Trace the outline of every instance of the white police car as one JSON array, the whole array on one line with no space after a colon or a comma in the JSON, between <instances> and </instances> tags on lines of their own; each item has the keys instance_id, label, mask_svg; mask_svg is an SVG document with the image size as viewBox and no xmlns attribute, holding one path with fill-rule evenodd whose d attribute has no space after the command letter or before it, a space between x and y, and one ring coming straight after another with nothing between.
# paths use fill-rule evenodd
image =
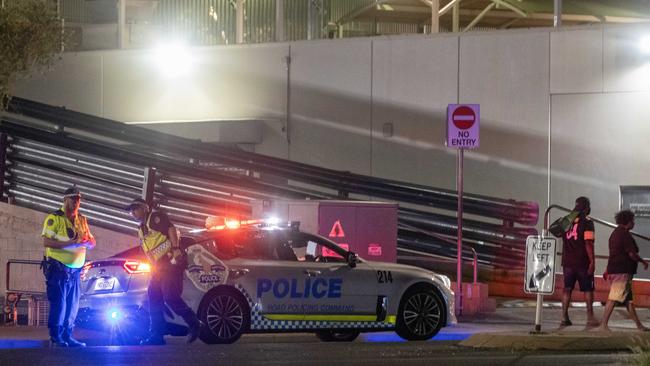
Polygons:
<instances>
[{"instance_id":1,"label":"white police car","mask_svg":"<svg viewBox=\"0 0 650 366\"><path fill-rule=\"evenodd\" d=\"M455 322L453 296L448 278L420 268L397 264L366 261L323 237L299 231L297 226L240 225L231 221L214 229L196 233L185 247L187 259L183 297L208 327L200 336L203 341L210 344L235 342L242 334L252 332L314 332L322 341L352 341L362 332L394 330L403 338L409 340L426 340L436 335L441 328ZM138 271L138 263L125 258L113 258L89 264L83 280L82 313L103 314L109 319L125 318L146 308L146 283L148 276L146 264ZM169 323L183 325L182 320L168 312Z\"/></svg>"}]
</instances>

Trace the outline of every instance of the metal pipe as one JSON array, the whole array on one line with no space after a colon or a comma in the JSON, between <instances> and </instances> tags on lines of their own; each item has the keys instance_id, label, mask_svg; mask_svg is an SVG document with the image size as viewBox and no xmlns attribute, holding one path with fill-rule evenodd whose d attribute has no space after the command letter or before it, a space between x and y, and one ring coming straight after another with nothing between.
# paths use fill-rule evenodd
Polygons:
<instances>
[{"instance_id":1,"label":"metal pipe","mask_svg":"<svg viewBox=\"0 0 650 366\"><path fill-rule=\"evenodd\" d=\"M86 176L97 177L118 181L125 184L132 185L141 184L142 179L132 178L126 175L122 175L114 171L102 170L97 167L80 165L76 163L62 160L55 157L49 157L35 153L15 150L9 153L9 156L11 160L29 161L42 163L72 172L80 172Z\"/></svg>"},{"instance_id":2,"label":"metal pipe","mask_svg":"<svg viewBox=\"0 0 650 366\"><path fill-rule=\"evenodd\" d=\"M554 0L554 7L553 24L553 28L557 28L562 26L562 0Z\"/></svg>"},{"instance_id":3,"label":"metal pipe","mask_svg":"<svg viewBox=\"0 0 650 366\"><path fill-rule=\"evenodd\" d=\"M245 0L236 0L235 4L236 16L236 43L240 44L244 43L244 37L245 17L244 10L245 12L244 6Z\"/></svg>"},{"instance_id":4,"label":"metal pipe","mask_svg":"<svg viewBox=\"0 0 650 366\"><path fill-rule=\"evenodd\" d=\"M140 194L140 190L114 182L108 184L103 181L95 180L78 175L74 175L42 167L28 163L13 160L9 169L9 172L14 175L20 176L24 175L39 179L65 183L67 186L74 184L85 189L94 189L103 191L106 194L116 198L123 197L130 199L137 198Z\"/></svg>"},{"instance_id":5,"label":"metal pipe","mask_svg":"<svg viewBox=\"0 0 650 366\"><path fill-rule=\"evenodd\" d=\"M110 193L85 187L81 185L76 185L81 191L83 198L116 207L126 207L130 201L130 199L123 197L111 197ZM13 184L22 184L34 187L38 187L52 191L54 195L61 197L63 193L70 185L64 183L60 184L49 182L44 182L45 178L41 177L42 179L27 177L21 174L17 174L13 176Z\"/></svg>"},{"instance_id":6,"label":"metal pipe","mask_svg":"<svg viewBox=\"0 0 650 366\"><path fill-rule=\"evenodd\" d=\"M542 234L544 235L548 232L548 228L550 225L549 221L550 219L550 212L552 209L556 209L567 212L572 212L572 210L568 208L559 205L553 204L548 207L545 211L544 216L544 226L546 233ZM617 225L613 223L592 216L588 216L588 218L595 222L600 224L614 229L617 228ZM645 240L650 241L650 237L643 235L633 231L628 231L631 235Z\"/></svg>"},{"instance_id":7,"label":"metal pipe","mask_svg":"<svg viewBox=\"0 0 650 366\"><path fill-rule=\"evenodd\" d=\"M101 157L89 155L85 153L55 146L45 143L41 143L36 141L15 137L11 143L11 147L22 149L29 151L62 158L71 161L80 161L102 169L108 169L117 172L123 172L131 176L136 177L143 176L144 166L139 166Z\"/></svg>"},{"instance_id":8,"label":"metal pipe","mask_svg":"<svg viewBox=\"0 0 650 366\"><path fill-rule=\"evenodd\" d=\"M8 139L8 135L5 133L0 133L0 192L4 192L5 180L5 174L7 171L7 159ZM0 197L0 200L3 200L3 197Z\"/></svg>"},{"instance_id":9,"label":"metal pipe","mask_svg":"<svg viewBox=\"0 0 650 366\"><path fill-rule=\"evenodd\" d=\"M464 158L464 149L458 149L457 162L457 209L457 275L456 290L458 315L462 315L463 309L462 276L462 261L463 239L463 190Z\"/></svg>"},{"instance_id":10,"label":"metal pipe","mask_svg":"<svg viewBox=\"0 0 650 366\"><path fill-rule=\"evenodd\" d=\"M275 0L275 42L285 42L285 28L286 24L285 13L285 0Z\"/></svg>"}]
</instances>

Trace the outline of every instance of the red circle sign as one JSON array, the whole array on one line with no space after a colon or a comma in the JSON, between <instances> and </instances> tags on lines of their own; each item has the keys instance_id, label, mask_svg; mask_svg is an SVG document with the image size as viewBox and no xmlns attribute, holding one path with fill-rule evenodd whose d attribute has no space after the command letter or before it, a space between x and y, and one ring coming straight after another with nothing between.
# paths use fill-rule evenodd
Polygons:
<instances>
[{"instance_id":1,"label":"red circle sign","mask_svg":"<svg viewBox=\"0 0 650 366\"><path fill-rule=\"evenodd\" d=\"M476 120L476 116L474 112L470 107L464 106L460 106L453 112L452 117L453 124L459 129L464 130L471 128L474 124Z\"/></svg>"}]
</instances>

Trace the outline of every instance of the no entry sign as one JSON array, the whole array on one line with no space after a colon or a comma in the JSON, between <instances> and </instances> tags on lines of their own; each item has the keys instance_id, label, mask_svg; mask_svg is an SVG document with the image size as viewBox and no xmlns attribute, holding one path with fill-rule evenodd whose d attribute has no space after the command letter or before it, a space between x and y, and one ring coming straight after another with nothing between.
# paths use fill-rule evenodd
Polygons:
<instances>
[{"instance_id":1,"label":"no entry sign","mask_svg":"<svg viewBox=\"0 0 650 366\"><path fill-rule=\"evenodd\" d=\"M479 147L480 106L477 104L449 104L447 112L447 138L446 143L448 147L460 149L475 149Z\"/></svg>"}]
</instances>

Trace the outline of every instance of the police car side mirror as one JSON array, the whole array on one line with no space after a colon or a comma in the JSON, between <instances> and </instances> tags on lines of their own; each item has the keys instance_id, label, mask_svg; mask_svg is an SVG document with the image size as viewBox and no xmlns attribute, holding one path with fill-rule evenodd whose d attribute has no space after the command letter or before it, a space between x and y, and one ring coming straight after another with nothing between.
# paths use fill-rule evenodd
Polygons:
<instances>
[{"instance_id":1,"label":"police car side mirror","mask_svg":"<svg viewBox=\"0 0 650 366\"><path fill-rule=\"evenodd\" d=\"M352 268L355 268L358 262L358 256L356 253L352 252L348 252L347 257L347 261L348 265Z\"/></svg>"}]
</instances>

